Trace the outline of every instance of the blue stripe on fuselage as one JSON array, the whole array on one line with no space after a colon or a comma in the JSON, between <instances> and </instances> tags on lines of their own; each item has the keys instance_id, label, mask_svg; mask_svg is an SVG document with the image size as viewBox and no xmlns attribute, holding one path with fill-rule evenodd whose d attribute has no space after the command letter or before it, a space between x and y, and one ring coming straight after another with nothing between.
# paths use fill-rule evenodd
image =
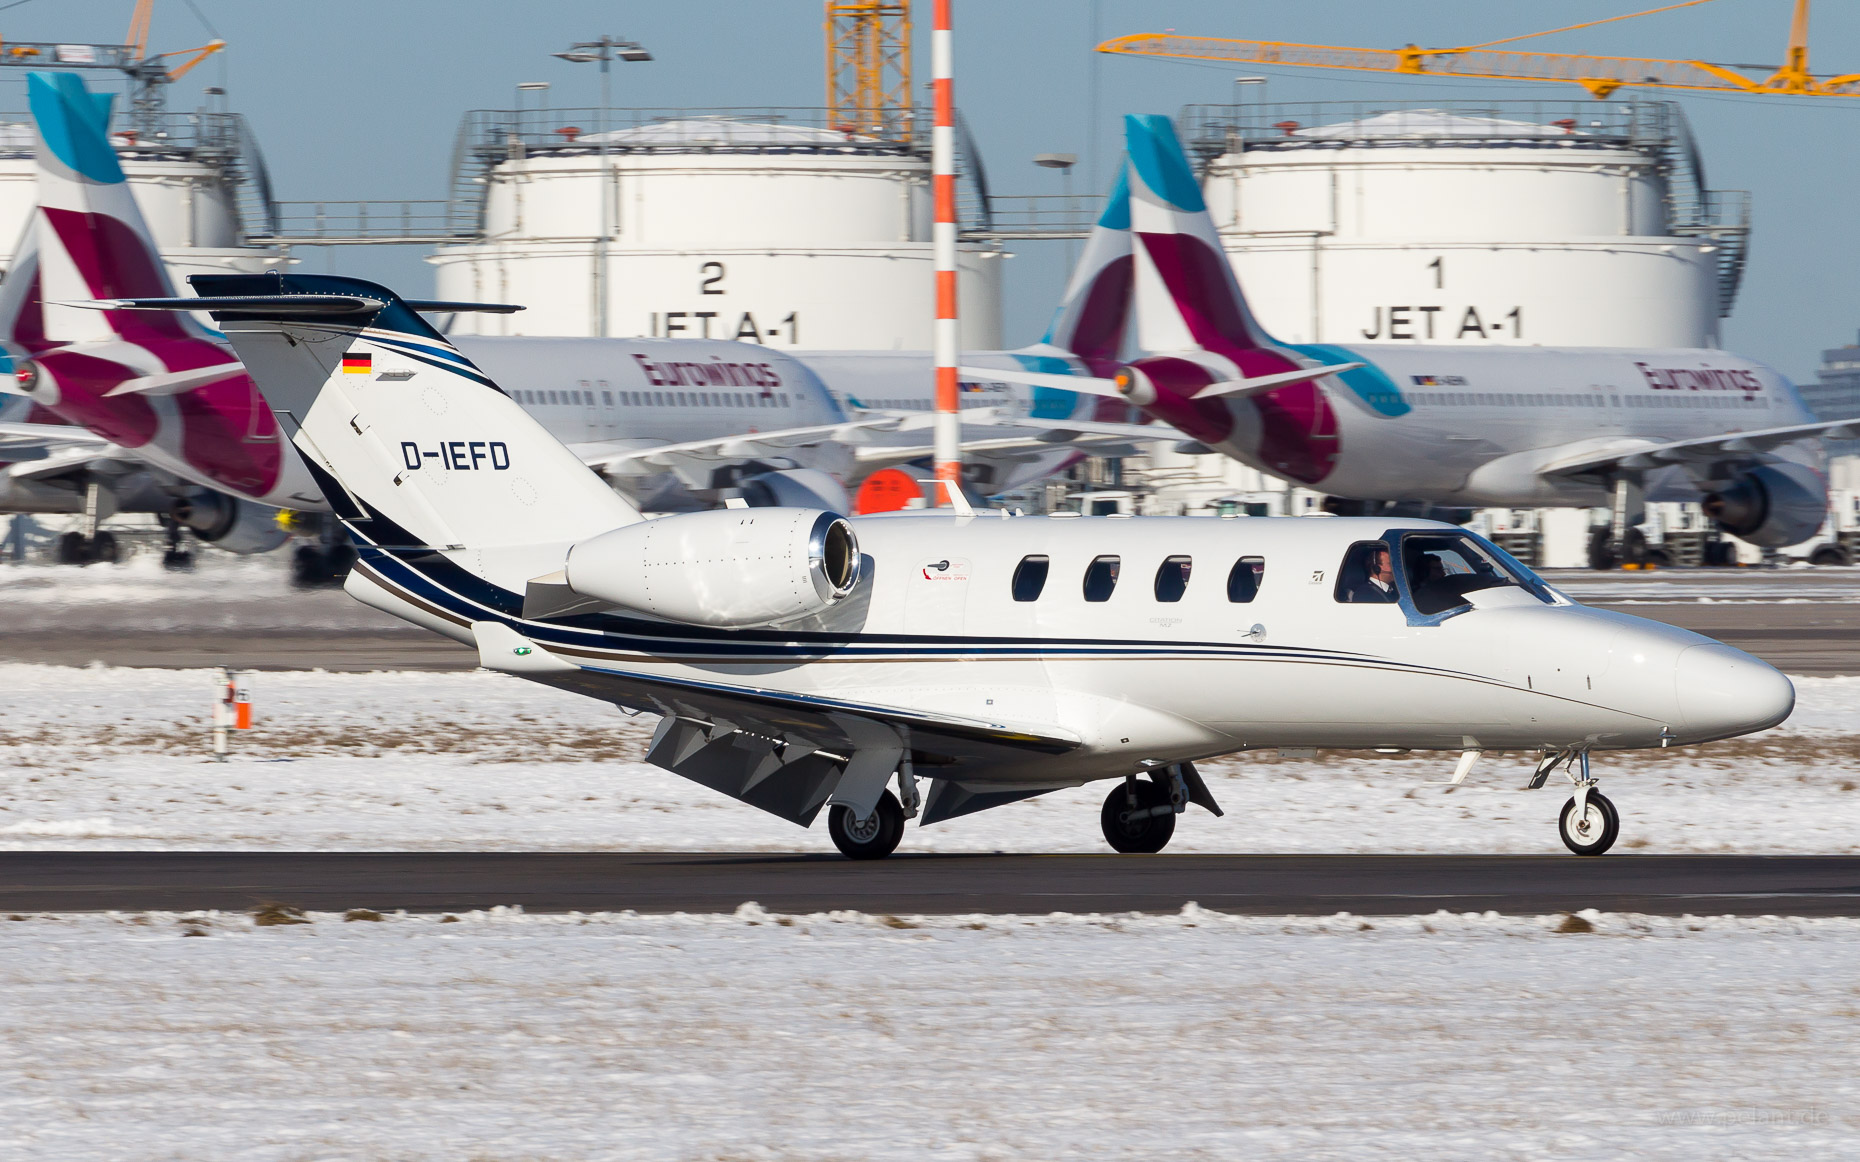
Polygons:
<instances>
[{"instance_id":1,"label":"blue stripe on fuselage","mask_svg":"<svg viewBox=\"0 0 1860 1162\"><path fill-rule=\"evenodd\" d=\"M1412 409L1392 379L1360 353L1342 347L1323 344L1303 344L1287 343L1287 348L1328 364L1362 362L1366 365L1338 376L1362 402L1378 414L1389 417L1397 417L1408 414Z\"/></svg>"},{"instance_id":2,"label":"blue stripe on fuselage","mask_svg":"<svg viewBox=\"0 0 1860 1162\"><path fill-rule=\"evenodd\" d=\"M1040 419L1076 419L1080 393L1057 388L1035 385L1032 389L1029 417ZM1080 373L1068 360L1055 356L1035 355L1012 352L1012 356L1027 371L1044 374L1061 375L1074 375Z\"/></svg>"}]
</instances>

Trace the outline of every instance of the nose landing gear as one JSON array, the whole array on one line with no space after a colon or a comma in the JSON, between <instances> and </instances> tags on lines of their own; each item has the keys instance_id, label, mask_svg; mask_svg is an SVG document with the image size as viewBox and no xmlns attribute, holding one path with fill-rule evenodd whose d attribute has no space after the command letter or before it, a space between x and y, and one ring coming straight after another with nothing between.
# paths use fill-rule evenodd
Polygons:
<instances>
[{"instance_id":1,"label":"nose landing gear","mask_svg":"<svg viewBox=\"0 0 1860 1162\"><path fill-rule=\"evenodd\" d=\"M1566 802L1559 816L1559 834L1566 847L1578 856L1599 856L1611 849L1619 835L1619 814L1613 803L1600 792L1590 770L1588 750L1545 752L1527 788L1540 789L1552 771L1560 765L1575 787L1575 794Z\"/></svg>"},{"instance_id":2,"label":"nose landing gear","mask_svg":"<svg viewBox=\"0 0 1860 1162\"><path fill-rule=\"evenodd\" d=\"M1612 802L1598 791L1588 790L1585 796L1579 788L1578 795L1567 801L1562 810L1559 821L1559 831L1563 842L1574 854L1584 856L1601 855L1611 848L1619 834L1619 815Z\"/></svg>"}]
</instances>

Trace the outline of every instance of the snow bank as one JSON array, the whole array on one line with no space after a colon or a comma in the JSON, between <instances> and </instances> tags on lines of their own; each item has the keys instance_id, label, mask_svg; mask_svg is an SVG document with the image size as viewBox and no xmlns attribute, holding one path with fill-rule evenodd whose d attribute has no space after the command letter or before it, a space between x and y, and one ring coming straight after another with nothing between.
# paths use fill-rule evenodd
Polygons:
<instances>
[{"instance_id":1,"label":"snow bank","mask_svg":"<svg viewBox=\"0 0 1860 1162\"><path fill-rule=\"evenodd\" d=\"M1236 918L1191 907L1178 916L927 917L777 916L748 905L733 916L527 916L512 910L358 923L313 913L306 924L264 927L227 913L32 917L0 927L0 1155L83 1161L156 1156L195 1159L731 1159L1290 1158L1828 1159L1850 1157L1858 1122L1850 1045L1860 921L1667 918L1587 913L1582 917Z\"/></svg>"}]
</instances>

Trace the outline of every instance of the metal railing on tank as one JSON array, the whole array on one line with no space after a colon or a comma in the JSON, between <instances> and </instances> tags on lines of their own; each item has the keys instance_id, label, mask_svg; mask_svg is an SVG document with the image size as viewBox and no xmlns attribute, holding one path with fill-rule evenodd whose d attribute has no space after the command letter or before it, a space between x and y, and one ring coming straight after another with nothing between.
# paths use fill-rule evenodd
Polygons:
<instances>
[{"instance_id":1,"label":"metal railing on tank","mask_svg":"<svg viewBox=\"0 0 1860 1162\"><path fill-rule=\"evenodd\" d=\"M1218 158L1254 151L1320 150L1348 148L1551 148L1574 151L1630 149L1651 159L1662 179L1666 227L1671 236L1710 238L1716 263L1721 317L1730 313L1747 259L1751 201L1747 192L1707 189L1702 160L1680 104L1658 100L1607 101L1570 100L1322 102L1186 106L1179 112L1176 125L1201 174Z\"/></svg>"},{"instance_id":2,"label":"metal railing on tank","mask_svg":"<svg viewBox=\"0 0 1860 1162\"><path fill-rule=\"evenodd\" d=\"M451 203L444 199L415 200L293 201L274 203L276 228L272 235L252 239L256 243L341 245L436 244L471 240L475 233L456 234L451 232Z\"/></svg>"}]
</instances>

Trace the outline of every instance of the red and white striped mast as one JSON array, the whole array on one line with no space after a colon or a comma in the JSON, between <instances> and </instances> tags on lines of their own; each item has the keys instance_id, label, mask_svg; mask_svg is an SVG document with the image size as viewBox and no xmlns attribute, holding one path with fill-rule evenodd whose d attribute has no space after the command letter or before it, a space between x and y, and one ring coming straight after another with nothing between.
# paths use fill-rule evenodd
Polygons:
<instances>
[{"instance_id":1,"label":"red and white striped mast","mask_svg":"<svg viewBox=\"0 0 1860 1162\"><path fill-rule=\"evenodd\" d=\"M932 133L933 192L934 206L933 247L936 287L936 313L933 336L935 372L933 450L936 478L947 486L932 501L933 505L955 504L954 493L961 488L961 434L959 414L959 328L957 298L957 231L951 9L953 0L935 0L932 39L932 82L934 102L934 123Z\"/></svg>"}]
</instances>

